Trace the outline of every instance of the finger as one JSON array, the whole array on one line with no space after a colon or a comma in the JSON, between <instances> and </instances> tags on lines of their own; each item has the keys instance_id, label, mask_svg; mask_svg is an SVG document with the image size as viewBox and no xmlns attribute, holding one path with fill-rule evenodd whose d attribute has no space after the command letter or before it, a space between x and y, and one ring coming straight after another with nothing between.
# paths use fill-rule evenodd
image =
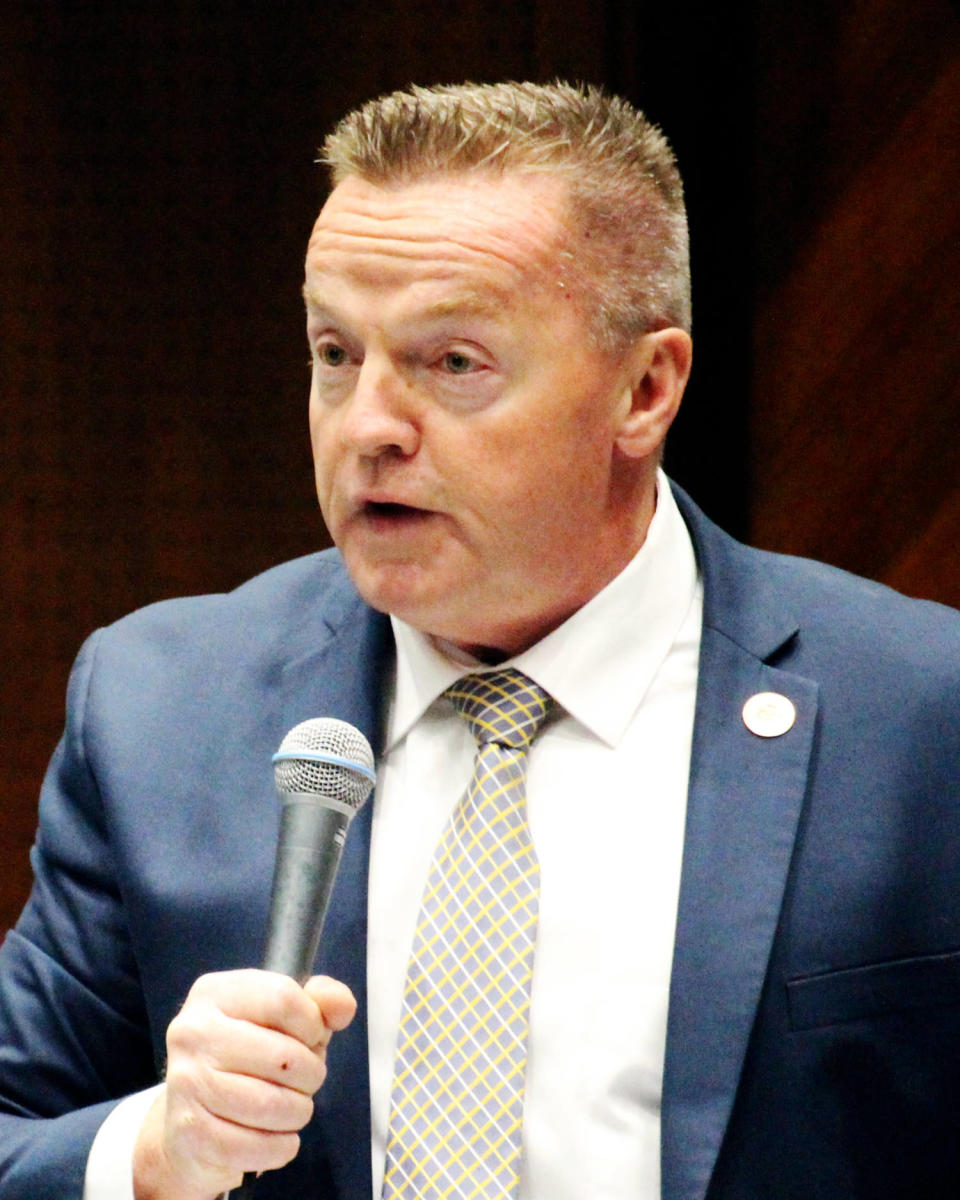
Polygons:
<instances>
[{"instance_id":1,"label":"finger","mask_svg":"<svg viewBox=\"0 0 960 1200\"><path fill-rule=\"evenodd\" d=\"M231 1017L290 1035L309 1047L322 1038L324 1026L316 1004L294 980L280 973L255 970L241 970L213 974L201 977L191 990L186 1004L209 1004Z\"/></svg>"},{"instance_id":2,"label":"finger","mask_svg":"<svg viewBox=\"0 0 960 1200\"><path fill-rule=\"evenodd\" d=\"M324 1081L324 1045L315 1049L286 1034L227 1016L216 1007L196 1004L185 1008L171 1024L167 1034L168 1072L179 1065L190 1071L211 1073L215 1071L249 1076L271 1082L311 1096ZM330 1033L323 1030L321 1035L324 1044Z\"/></svg>"},{"instance_id":3,"label":"finger","mask_svg":"<svg viewBox=\"0 0 960 1200\"><path fill-rule=\"evenodd\" d=\"M356 1001L350 989L344 984L327 976L316 976L308 980L304 987L305 994L313 1000L320 1011L324 1025L328 1031L341 1031L350 1024L356 1013Z\"/></svg>"},{"instance_id":4,"label":"finger","mask_svg":"<svg viewBox=\"0 0 960 1200\"><path fill-rule=\"evenodd\" d=\"M228 1073L219 1078L215 1076L210 1077L205 1088L201 1085L200 1103L211 1115L238 1126L264 1133L297 1133L311 1120L314 1110L312 1096L260 1079Z\"/></svg>"},{"instance_id":5,"label":"finger","mask_svg":"<svg viewBox=\"0 0 960 1200\"><path fill-rule=\"evenodd\" d=\"M137 1134L132 1156L136 1195L152 1196L211 1197L238 1186L244 1173L277 1169L289 1163L298 1153L300 1140L298 1132L253 1130L216 1116L197 1104L182 1104L166 1085L159 1091Z\"/></svg>"},{"instance_id":6,"label":"finger","mask_svg":"<svg viewBox=\"0 0 960 1200\"><path fill-rule=\"evenodd\" d=\"M223 1175L279 1169L296 1157L300 1147L299 1132L264 1130L243 1125L200 1108L191 1109L188 1118L184 1112L172 1112L169 1124L168 1143L173 1149L171 1157L184 1177Z\"/></svg>"}]
</instances>

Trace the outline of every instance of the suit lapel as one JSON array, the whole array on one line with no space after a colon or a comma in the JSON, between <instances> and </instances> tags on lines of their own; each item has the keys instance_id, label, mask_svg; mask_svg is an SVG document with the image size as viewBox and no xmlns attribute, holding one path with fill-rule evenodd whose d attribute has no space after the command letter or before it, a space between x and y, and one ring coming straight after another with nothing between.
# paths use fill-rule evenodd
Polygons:
<instances>
[{"instance_id":1,"label":"suit lapel","mask_svg":"<svg viewBox=\"0 0 960 1200\"><path fill-rule=\"evenodd\" d=\"M770 664L796 634L796 623L780 609L753 554L710 527L682 495L679 499L694 537L705 585L705 610L678 919L671 987L662 1111L662 1200L701 1200L705 1196L732 1108L778 921L806 785L817 710L817 684ZM748 729L741 714L746 700L760 691L787 696L798 712L793 727L778 737L759 737Z\"/></svg>"}]
</instances>

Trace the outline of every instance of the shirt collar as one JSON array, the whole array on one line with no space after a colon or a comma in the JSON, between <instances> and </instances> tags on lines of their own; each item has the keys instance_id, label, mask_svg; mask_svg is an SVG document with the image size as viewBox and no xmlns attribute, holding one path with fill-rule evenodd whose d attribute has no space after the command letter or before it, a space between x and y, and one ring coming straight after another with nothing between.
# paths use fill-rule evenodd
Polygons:
<instances>
[{"instance_id":1,"label":"shirt collar","mask_svg":"<svg viewBox=\"0 0 960 1200\"><path fill-rule=\"evenodd\" d=\"M558 704L603 742L616 746L674 643L697 592L698 576L691 540L663 472L658 473L658 502L645 541L635 556L611 582L563 624L527 650L509 660L552 695ZM387 750L404 737L442 692L468 669L483 669L466 656L456 662L429 638L397 618L391 616L397 647L396 690L388 728Z\"/></svg>"}]
</instances>

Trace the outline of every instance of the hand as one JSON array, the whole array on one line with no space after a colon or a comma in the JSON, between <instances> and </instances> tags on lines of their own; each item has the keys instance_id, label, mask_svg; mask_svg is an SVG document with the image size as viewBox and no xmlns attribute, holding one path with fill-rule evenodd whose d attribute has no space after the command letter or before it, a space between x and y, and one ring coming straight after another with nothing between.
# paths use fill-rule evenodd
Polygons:
<instances>
[{"instance_id":1,"label":"hand","mask_svg":"<svg viewBox=\"0 0 960 1200\"><path fill-rule=\"evenodd\" d=\"M313 1116L313 1096L326 1076L326 1050L333 1032L348 1026L357 1006L347 987L326 977L314 977L302 988L290 978L270 972L247 970L204 975L193 986L183 1008L167 1029L167 1081L142 1125L133 1155L135 1200L207 1200L239 1185L244 1173L276 1169L293 1160L299 1149L299 1132Z\"/></svg>"}]
</instances>

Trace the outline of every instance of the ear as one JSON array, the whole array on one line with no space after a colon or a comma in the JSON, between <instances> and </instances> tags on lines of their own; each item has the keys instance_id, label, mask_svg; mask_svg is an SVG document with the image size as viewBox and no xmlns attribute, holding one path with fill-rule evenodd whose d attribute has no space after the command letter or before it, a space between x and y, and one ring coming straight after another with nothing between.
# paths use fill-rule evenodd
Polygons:
<instances>
[{"instance_id":1,"label":"ear","mask_svg":"<svg viewBox=\"0 0 960 1200\"><path fill-rule=\"evenodd\" d=\"M658 455L667 433L677 413L690 372L692 357L692 339L683 329L672 327L642 335L638 340L629 359L627 383L620 412L616 440L617 447L626 457L637 458Z\"/></svg>"}]
</instances>

